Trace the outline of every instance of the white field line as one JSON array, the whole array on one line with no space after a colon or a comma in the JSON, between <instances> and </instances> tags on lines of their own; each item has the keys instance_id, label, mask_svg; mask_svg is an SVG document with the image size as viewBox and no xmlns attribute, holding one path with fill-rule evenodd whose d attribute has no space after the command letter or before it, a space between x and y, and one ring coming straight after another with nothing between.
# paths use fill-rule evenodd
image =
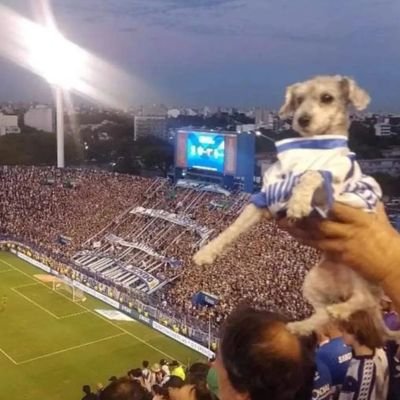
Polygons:
<instances>
[{"instance_id":1,"label":"white field line","mask_svg":"<svg viewBox=\"0 0 400 400\"><path fill-rule=\"evenodd\" d=\"M0 353L2 354L10 361L15 365L18 365L18 363L10 356L2 349L0 347Z\"/></svg>"},{"instance_id":2,"label":"white field line","mask_svg":"<svg viewBox=\"0 0 400 400\"><path fill-rule=\"evenodd\" d=\"M34 286L37 286L38 284L39 283L35 282L33 283L32 283L16 286L11 289L13 289L17 290L22 288Z\"/></svg>"},{"instance_id":3,"label":"white field line","mask_svg":"<svg viewBox=\"0 0 400 400\"><path fill-rule=\"evenodd\" d=\"M58 320L60 319L59 317L44 307L37 303L33 300L21 293L16 289L15 288L11 288L12 291L17 294L23 298L27 301L34 305L54 318Z\"/></svg>"},{"instance_id":4,"label":"white field line","mask_svg":"<svg viewBox=\"0 0 400 400\"><path fill-rule=\"evenodd\" d=\"M56 291L57 294L65 298L69 301L72 302L96 317L101 319L107 323L113 326L122 332L123 332L132 337L146 346L159 353L167 357L168 359L177 360L183 365L186 365L175 357L169 354L154 346L120 326L107 319L99 314L79 303L76 303L72 300L63 294ZM0 263L4 264L26 276L32 280L48 288L44 283L36 279L27 273L12 265L6 261L0 259Z\"/></svg>"},{"instance_id":5,"label":"white field line","mask_svg":"<svg viewBox=\"0 0 400 400\"><path fill-rule=\"evenodd\" d=\"M57 317L61 320L64 319L66 319L78 316L85 314L89 313L87 312L89 311L82 311L80 312L74 313L66 315L61 316Z\"/></svg>"},{"instance_id":6,"label":"white field line","mask_svg":"<svg viewBox=\"0 0 400 400\"><path fill-rule=\"evenodd\" d=\"M14 269L10 269L12 268L8 269L0 270L0 274L9 272L14 271Z\"/></svg>"},{"instance_id":7,"label":"white field line","mask_svg":"<svg viewBox=\"0 0 400 400\"><path fill-rule=\"evenodd\" d=\"M10 289L12 290L23 298L47 313L53 317L59 320L66 319L88 313L88 311L83 311L60 316L57 315L48 310L44 307L37 303L36 302L20 292L19 289L27 287L35 286L39 285L38 281L33 283L17 286Z\"/></svg>"},{"instance_id":8,"label":"white field line","mask_svg":"<svg viewBox=\"0 0 400 400\"><path fill-rule=\"evenodd\" d=\"M49 353L36 357L29 359L23 361L17 362L17 365L21 365L33 362L42 359L50 357L71 351L99 343L120 337L126 335L125 333L120 333L115 335L109 336L104 338L89 342L83 344L70 347L57 351Z\"/></svg>"}]
</instances>

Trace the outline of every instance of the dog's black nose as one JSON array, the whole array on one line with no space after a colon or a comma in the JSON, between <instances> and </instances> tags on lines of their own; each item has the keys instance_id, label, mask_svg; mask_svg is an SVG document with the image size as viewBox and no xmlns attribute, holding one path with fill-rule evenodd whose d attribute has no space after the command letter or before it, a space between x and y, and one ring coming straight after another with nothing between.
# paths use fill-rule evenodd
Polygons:
<instances>
[{"instance_id":1,"label":"dog's black nose","mask_svg":"<svg viewBox=\"0 0 400 400\"><path fill-rule=\"evenodd\" d=\"M309 125L311 121L311 116L307 114L305 114L300 117L299 116L298 122L300 126L304 128L308 126L310 126Z\"/></svg>"}]
</instances>

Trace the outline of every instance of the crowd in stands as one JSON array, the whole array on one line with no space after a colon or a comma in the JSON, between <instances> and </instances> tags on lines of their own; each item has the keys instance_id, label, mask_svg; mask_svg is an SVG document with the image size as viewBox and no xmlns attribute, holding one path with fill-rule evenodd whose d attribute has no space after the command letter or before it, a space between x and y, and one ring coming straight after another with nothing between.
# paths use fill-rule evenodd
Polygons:
<instances>
[{"instance_id":1,"label":"crowd in stands","mask_svg":"<svg viewBox=\"0 0 400 400\"><path fill-rule=\"evenodd\" d=\"M376 327L368 311L357 311L346 321L331 322L309 337L298 338L287 331L285 327L286 319L280 314L249 308L240 308L229 316L223 329L218 357L206 363L198 362L186 368L177 361L167 362L164 358L158 363L150 365L149 361L143 361L142 366L131 370L123 377L110 377L108 386L98 384L94 393L87 384L83 388L85 395L82 400L246 400L260 400L264 399L287 400L396 400L400 394L399 360L400 350L395 341L384 342L382 334ZM400 320L396 313L398 330ZM386 302L385 308L392 303Z\"/></svg>"},{"instance_id":2,"label":"crowd in stands","mask_svg":"<svg viewBox=\"0 0 400 400\"><path fill-rule=\"evenodd\" d=\"M142 367L130 370L124 378L113 377L108 385L93 393L86 384L83 389L86 400L205 400L218 398L222 400L258 400L270 398L276 400L349 400L392 400L400 398L400 351L396 342L386 342L367 311L357 311L346 321L335 321L307 339L293 336L286 327L287 318L303 318L310 310L301 295L301 285L307 271L318 258L317 251L299 244L273 224L261 224L236 244L228 256L207 267L198 267L191 263L192 255L203 239L196 230L182 224L131 212L134 207L165 211L176 215L179 220L191 220L215 235L234 219L246 200L246 196L233 196L227 200L221 194L174 188L165 180L154 180L87 170L58 170L50 168L20 167L2 167L0 173L0 236L27 244L53 261L61 271L69 274L75 266L69 262L77 252L85 251L115 257L122 263L137 263L145 270L170 283L159 291L157 298L163 308L182 316L224 325L215 365L194 364L186 371L178 362L153 364L144 362ZM380 217L372 221L359 210L355 222L347 215L341 225L334 221L334 239L328 235L329 220L318 234L318 225L313 225L314 247L324 251L329 250L335 259L355 269L368 279L381 284L395 305L385 304L384 319L390 329L399 330L400 284L398 265L400 244L398 235ZM213 308L192 304L192 296L198 289L217 295L220 302ZM135 240L153 249L155 254L111 243L107 238L110 234L117 235L127 242ZM171 268L163 257L180 262L178 268ZM233 311L240 304L253 307ZM324 240L315 243L319 233Z\"/></svg>"},{"instance_id":3,"label":"crowd in stands","mask_svg":"<svg viewBox=\"0 0 400 400\"><path fill-rule=\"evenodd\" d=\"M81 400L179 400L181 399L218 400L218 385L216 373L213 360L207 363L198 362L193 364L189 367L185 367L175 360L169 362L163 358L159 363L150 364L147 360L142 361L142 366L128 371L126 375L121 377L112 376L109 380L109 384L105 386L99 383L93 391L89 385L84 385L82 389L85 395Z\"/></svg>"},{"instance_id":4,"label":"crowd in stands","mask_svg":"<svg viewBox=\"0 0 400 400\"><path fill-rule=\"evenodd\" d=\"M214 236L234 219L248 199L243 195L225 196L221 194L173 187L166 179L155 180L90 170L59 170L51 168L25 167L1 167L0 172L0 235L12 237L24 243L34 245L39 251L67 264L76 252L87 249L93 251L93 243L100 243L101 247L95 251L111 255L126 263L133 263L144 269L151 268L152 273L162 280L175 280L156 295L157 301L173 314L197 321L205 327L210 323L216 328L239 303L246 303L282 312L295 318L303 318L310 310L302 298L301 287L305 274L317 259L317 251L302 246L273 224L262 224L237 243L228 256L220 259L210 267L197 267L190 260L202 240L197 233L182 225L144 215L133 214L129 212L135 207L166 211L188 219L205 228ZM110 233L128 240L135 240L153 248L159 254L178 261L181 268L172 268L137 249L122 249L107 242L106 238ZM202 290L218 296L219 303L212 308L191 304L195 290Z\"/></svg>"}]
</instances>

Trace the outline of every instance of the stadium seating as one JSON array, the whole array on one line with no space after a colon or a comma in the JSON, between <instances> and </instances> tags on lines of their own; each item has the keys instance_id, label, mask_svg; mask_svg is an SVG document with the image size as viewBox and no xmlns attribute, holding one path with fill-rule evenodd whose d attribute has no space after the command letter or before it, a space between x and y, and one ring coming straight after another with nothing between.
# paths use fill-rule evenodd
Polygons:
<instances>
[{"instance_id":1,"label":"stadium seating","mask_svg":"<svg viewBox=\"0 0 400 400\"><path fill-rule=\"evenodd\" d=\"M236 244L228 257L223 257L210 267L198 267L192 264L191 257L200 245L218 233L234 219L248 200L248 195L217 190L210 185L190 184L171 185L168 180L159 178L153 179L114 174L93 170L66 169L62 171L49 167L3 167L0 171L0 235L25 243L44 255L62 263L75 273L83 273L90 277L90 284L106 291L115 286L115 294L130 304L140 300L142 307L162 308L169 317L208 332L209 328L216 329L234 307L242 302L281 311L298 319L310 312L301 295L301 284L307 270L318 259L316 252L297 243L273 224L262 224ZM215 295L219 300L217 305L211 308L192 303L193 296L200 290Z\"/></svg>"}]
</instances>

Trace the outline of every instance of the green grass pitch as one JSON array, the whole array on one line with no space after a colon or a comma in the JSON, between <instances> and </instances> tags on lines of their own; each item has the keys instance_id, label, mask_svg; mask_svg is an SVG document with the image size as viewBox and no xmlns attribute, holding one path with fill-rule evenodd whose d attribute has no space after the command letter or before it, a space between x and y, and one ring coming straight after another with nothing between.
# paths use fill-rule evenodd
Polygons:
<instances>
[{"instance_id":1,"label":"green grass pitch","mask_svg":"<svg viewBox=\"0 0 400 400\"><path fill-rule=\"evenodd\" d=\"M50 284L44 284L35 279L34 275L42 272L9 253L0 253L0 398L26 400L73 400L82 398L81 388L83 384L89 384L95 387L98 382L105 384L111 375L122 376L130 369L140 366L143 359L148 359L151 363L158 362L162 358L178 360L185 364L204 359L197 353L137 322L118 322L110 321L96 313L94 309L110 309L111 307L89 296L84 303L75 303L66 296L52 290Z\"/></svg>"}]
</instances>

